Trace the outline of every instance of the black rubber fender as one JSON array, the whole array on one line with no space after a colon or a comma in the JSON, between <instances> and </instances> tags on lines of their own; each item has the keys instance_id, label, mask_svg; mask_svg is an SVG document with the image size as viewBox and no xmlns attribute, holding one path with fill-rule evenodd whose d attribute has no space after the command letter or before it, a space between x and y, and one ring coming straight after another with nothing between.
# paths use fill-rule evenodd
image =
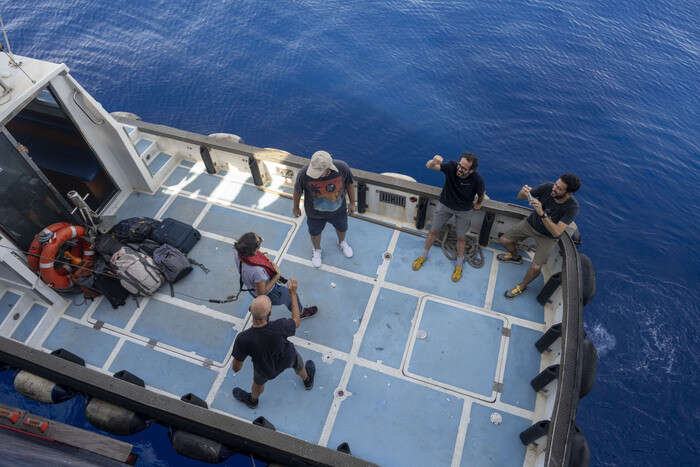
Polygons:
<instances>
[{"instance_id":1,"label":"black rubber fender","mask_svg":"<svg viewBox=\"0 0 700 467\"><path fill-rule=\"evenodd\" d=\"M588 338L584 338L582 348L583 353L581 381L579 396L581 398L587 395L592 389L594 385L597 371L598 355L597 350L592 342Z\"/></svg>"},{"instance_id":2,"label":"black rubber fender","mask_svg":"<svg viewBox=\"0 0 700 467\"><path fill-rule=\"evenodd\" d=\"M582 253L579 253L579 259L581 267L582 302L584 307L590 303L596 294L596 283L594 266L590 258L586 255Z\"/></svg>"},{"instance_id":3,"label":"black rubber fender","mask_svg":"<svg viewBox=\"0 0 700 467\"><path fill-rule=\"evenodd\" d=\"M114 435L125 436L137 433L149 427L152 421L141 416L130 410L122 408L108 402L93 398L87 402L85 409L85 417L94 427Z\"/></svg>"},{"instance_id":4,"label":"black rubber fender","mask_svg":"<svg viewBox=\"0 0 700 467\"><path fill-rule=\"evenodd\" d=\"M170 440L175 451L184 456L193 459L213 464L222 462L237 452L220 443L185 431L178 430L170 433Z\"/></svg>"},{"instance_id":5,"label":"black rubber fender","mask_svg":"<svg viewBox=\"0 0 700 467\"><path fill-rule=\"evenodd\" d=\"M52 404L64 402L74 397L76 393L70 388L61 386L49 380L21 369L15 376L14 381L14 386L15 390L24 396L39 402Z\"/></svg>"},{"instance_id":6,"label":"black rubber fender","mask_svg":"<svg viewBox=\"0 0 700 467\"><path fill-rule=\"evenodd\" d=\"M572 433L569 440L570 446L569 453L570 451L568 467L589 467L590 463L590 449L586 440L583 434L577 426L572 427Z\"/></svg>"}]
</instances>

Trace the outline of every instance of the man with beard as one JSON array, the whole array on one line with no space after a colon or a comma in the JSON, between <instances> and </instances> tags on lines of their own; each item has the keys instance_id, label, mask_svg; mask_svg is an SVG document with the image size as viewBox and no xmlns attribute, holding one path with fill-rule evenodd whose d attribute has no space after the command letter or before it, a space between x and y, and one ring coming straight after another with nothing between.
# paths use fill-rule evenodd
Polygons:
<instances>
[{"instance_id":1,"label":"man with beard","mask_svg":"<svg viewBox=\"0 0 700 467\"><path fill-rule=\"evenodd\" d=\"M522 258L516 249L516 242L532 237L536 243L536 254L522 281L513 288L505 291L505 296L510 299L520 295L526 290L528 284L534 280L540 273L542 265L546 262L552 249L556 243L558 238L566 229L578 213L579 205L573 195L581 186L579 178L575 175L567 173L561 176L554 184L546 183L532 189L528 185L524 185L516 197L520 200L527 199L534 210L527 219L522 220L511 229L500 237L500 242L509 252L497 255L498 261L522 264Z\"/></svg>"}]
</instances>

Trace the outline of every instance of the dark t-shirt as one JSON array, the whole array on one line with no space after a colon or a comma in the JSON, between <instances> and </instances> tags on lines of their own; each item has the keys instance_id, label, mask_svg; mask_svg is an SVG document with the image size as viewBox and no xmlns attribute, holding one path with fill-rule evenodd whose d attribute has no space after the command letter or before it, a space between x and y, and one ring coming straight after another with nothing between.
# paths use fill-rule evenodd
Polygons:
<instances>
[{"instance_id":1,"label":"dark t-shirt","mask_svg":"<svg viewBox=\"0 0 700 467\"><path fill-rule=\"evenodd\" d=\"M578 203L572 195L566 202L561 204L557 203L551 195L551 191L553 187L553 183L545 183L531 190L532 196L541 202L544 211L551 219L556 224L561 221L568 225L570 224L578 213L579 207ZM544 225L542 220L536 212L532 212L528 218L528 223L538 232L549 237L555 238Z\"/></svg>"},{"instance_id":2,"label":"dark t-shirt","mask_svg":"<svg viewBox=\"0 0 700 467\"><path fill-rule=\"evenodd\" d=\"M307 216L311 218L326 219L332 218L340 209L347 210L346 197L346 185L354 182L350 168L345 162L338 160L333 160L333 164L338 168L338 172L333 171L327 176L316 179L310 177L305 174L310 164L307 164L300 169L297 175L294 190L304 194L304 205Z\"/></svg>"},{"instance_id":3,"label":"dark t-shirt","mask_svg":"<svg viewBox=\"0 0 700 467\"><path fill-rule=\"evenodd\" d=\"M467 211L472 209L473 201L475 195L483 195L485 191L485 185L482 176L477 172L473 172L466 178L460 178L457 174L457 167L458 163L454 161L448 161L441 164L440 169L445 175L445 183L440 196L440 202L449 208L460 211Z\"/></svg>"},{"instance_id":4,"label":"dark t-shirt","mask_svg":"<svg viewBox=\"0 0 700 467\"><path fill-rule=\"evenodd\" d=\"M287 337L295 335L296 327L295 322L289 317L268 322L267 326L250 328L238 334L235 341L232 354L237 361L244 361L247 356L251 356L255 371L268 379L273 379L283 371L293 365L296 355L296 351L293 344L287 340Z\"/></svg>"}]
</instances>

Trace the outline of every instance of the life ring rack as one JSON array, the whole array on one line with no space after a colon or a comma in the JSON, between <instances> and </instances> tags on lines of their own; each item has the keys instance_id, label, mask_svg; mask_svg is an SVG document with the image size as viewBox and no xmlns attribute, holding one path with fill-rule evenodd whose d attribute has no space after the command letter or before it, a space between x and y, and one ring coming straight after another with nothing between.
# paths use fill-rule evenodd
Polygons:
<instances>
[{"instance_id":1,"label":"life ring rack","mask_svg":"<svg viewBox=\"0 0 700 467\"><path fill-rule=\"evenodd\" d=\"M74 285L73 275L64 273L62 267L56 268L55 263L56 255L63 244L72 239L79 238L78 246L72 249L70 257L74 265L78 265L87 270L91 270L94 264L94 256L95 252L89 241L83 237L87 234L85 227L67 224L63 226L58 223L47 227L34 239L38 242L38 238L42 233L47 236L47 232L53 232L51 239L43 245L39 258L38 270L43 281L52 288L58 290L71 289Z\"/></svg>"}]
</instances>

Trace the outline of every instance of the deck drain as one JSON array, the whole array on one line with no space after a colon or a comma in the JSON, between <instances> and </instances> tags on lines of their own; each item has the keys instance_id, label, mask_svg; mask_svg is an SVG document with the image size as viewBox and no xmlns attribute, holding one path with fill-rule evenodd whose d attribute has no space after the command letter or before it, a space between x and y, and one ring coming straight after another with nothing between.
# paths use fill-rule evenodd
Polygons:
<instances>
[{"instance_id":1,"label":"deck drain","mask_svg":"<svg viewBox=\"0 0 700 467\"><path fill-rule=\"evenodd\" d=\"M19 319L20 315L19 313L15 313L13 316L13 320L15 320Z\"/></svg>"},{"instance_id":2,"label":"deck drain","mask_svg":"<svg viewBox=\"0 0 700 467\"><path fill-rule=\"evenodd\" d=\"M388 251L383 254L383 258L386 260L391 260L392 256L392 254Z\"/></svg>"}]
</instances>

